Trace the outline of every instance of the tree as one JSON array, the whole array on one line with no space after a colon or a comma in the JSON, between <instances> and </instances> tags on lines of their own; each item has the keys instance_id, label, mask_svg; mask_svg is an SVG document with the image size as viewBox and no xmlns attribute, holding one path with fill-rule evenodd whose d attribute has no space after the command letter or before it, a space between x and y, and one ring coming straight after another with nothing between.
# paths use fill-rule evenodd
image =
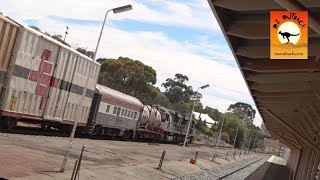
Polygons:
<instances>
[{"instance_id":1,"label":"tree","mask_svg":"<svg viewBox=\"0 0 320 180\"><path fill-rule=\"evenodd\" d=\"M78 47L76 50L81 53L85 55L86 56L90 57L88 58L93 58L94 56L94 52L92 51L90 51L84 48Z\"/></svg>"},{"instance_id":2,"label":"tree","mask_svg":"<svg viewBox=\"0 0 320 180\"><path fill-rule=\"evenodd\" d=\"M52 38L56 40L69 47L71 47L69 44L62 39L62 35L56 34L55 35L51 35Z\"/></svg>"},{"instance_id":3,"label":"tree","mask_svg":"<svg viewBox=\"0 0 320 180\"><path fill-rule=\"evenodd\" d=\"M194 108L194 111L202 113L204 113L203 110L203 106L201 102L197 101ZM194 103L194 101L191 102Z\"/></svg>"},{"instance_id":4,"label":"tree","mask_svg":"<svg viewBox=\"0 0 320 180\"><path fill-rule=\"evenodd\" d=\"M71 47L69 44L62 39L62 35L57 34L53 35L51 35L47 32L42 32L40 28L35 26L29 25L29 27L38 31L50 37L51 37L56 40L69 47Z\"/></svg>"},{"instance_id":5,"label":"tree","mask_svg":"<svg viewBox=\"0 0 320 180\"><path fill-rule=\"evenodd\" d=\"M154 104L160 105L170 109L171 108L172 108L171 104L169 100L164 94L160 92L161 93L158 93L154 101Z\"/></svg>"},{"instance_id":6,"label":"tree","mask_svg":"<svg viewBox=\"0 0 320 180\"><path fill-rule=\"evenodd\" d=\"M148 66L137 60L133 60L129 58L125 57L120 57L117 59L109 59L102 62L101 68L99 76L98 83L117 90L130 95L134 96L138 98L142 101L146 103L152 103L152 102L160 91L159 89L153 86L156 82L156 71L152 67Z\"/></svg>"},{"instance_id":7,"label":"tree","mask_svg":"<svg viewBox=\"0 0 320 180\"><path fill-rule=\"evenodd\" d=\"M241 119L248 123L253 124L253 119L254 121L256 111L252 108L252 106L246 103L238 102L234 104L231 104L228 109L229 110L231 111Z\"/></svg>"},{"instance_id":8,"label":"tree","mask_svg":"<svg viewBox=\"0 0 320 180\"><path fill-rule=\"evenodd\" d=\"M30 25L29 27L38 31L41 32L41 29L35 26Z\"/></svg>"},{"instance_id":9,"label":"tree","mask_svg":"<svg viewBox=\"0 0 320 180\"><path fill-rule=\"evenodd\" d=\"M222 119L222 115L221 111L220 113L218 109L214 109L210 107L206 106L204 110L203 109L203 113L209 114L207 115L213 119L214 120L219 121Z\"/></svg>"},{"instance_id":10,"label":"tree","mask_svg":"<svg viewBox=\"0 0 320 180\"><path fill-rule=\"evenodd\" d=\"M96 61L101 64L105 61L110 60L116 60L114 59L102 58L98 58Z\"/></svg>"},{"instance_id":11,"label":"tree","mask_svg":"<svg viewBox=\"0 0 320 180\"><path fill-rule=\"evenodd\" d=\"M190 97L193 93L192 87L185 84L189 81L187 80L189 80L187 76L177 73L174 78L175 79L168 78L165 83L162 84L163 87L167 89L165 91L164 93L168 98L172 104L180 102L186 102L190 101Z\"/></svg>"}]
</instances>

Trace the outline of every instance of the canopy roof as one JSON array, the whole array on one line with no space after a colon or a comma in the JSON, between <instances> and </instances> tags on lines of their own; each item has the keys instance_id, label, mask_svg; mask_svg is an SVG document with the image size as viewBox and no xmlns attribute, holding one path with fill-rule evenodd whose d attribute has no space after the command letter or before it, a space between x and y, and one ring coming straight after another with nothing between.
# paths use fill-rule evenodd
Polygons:
<instances>
[{"instance_id":1,"label":"canopy roof","mask_svg":"<svg viewBox=\"0 0 320 180\"><path fill-rule=\"evenodd\" d=\"M319 150L320 134L320 68L319 64L320 54L320 42L319 38L320 30L320 1L292 0L265 0L261 1L251 0L208 0L212 10L220 26L236 60L256 105L271 135L280 140L291 148L301 149L302 144L307 144ZM270 60L270 11L275 10L308 10L309 14L309 60Z\"/></svg>"}]
</instances>

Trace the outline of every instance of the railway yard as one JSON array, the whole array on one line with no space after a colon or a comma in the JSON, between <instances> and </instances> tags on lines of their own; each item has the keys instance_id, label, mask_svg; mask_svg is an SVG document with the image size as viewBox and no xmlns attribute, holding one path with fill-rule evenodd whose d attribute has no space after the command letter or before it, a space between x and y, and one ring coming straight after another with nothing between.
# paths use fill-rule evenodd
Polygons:
<instances>
[{"instance_id":1,"label":"railway yard","mask_svg":"<svg viewBox=\"0 0 320 180\"><path fill-rule=\"evenodd\" d=\"M73 141L72 150L64 173L59 172L63 158L68 139L65 137L41 136L16 134L0 133L0 164L5 164L5 166L0 166L0 177L7 179L48 179L70 179L75 161L78 159L82 146L85 146L79 176L80 179L151 179L191 179L226 179L239 176L240 177L235 179L243 179L261 165L270 155L254 153L245 156L238 150L236 155L229 149L220 148L216 151L212 148L204 146L194 145L184 148L180 146L172 144L147 143L124 141L101 140L83 139L78 138ZM157 170L161 155L164 149L166 153L161 170ZM196 151L198 154L197 163L193 164L189 163L190 159L195 158ZM211 161L214 154L218 155L214 162ZM183 150L183 155L181 160L181 153Z\"/></svg>"}]
</instances>

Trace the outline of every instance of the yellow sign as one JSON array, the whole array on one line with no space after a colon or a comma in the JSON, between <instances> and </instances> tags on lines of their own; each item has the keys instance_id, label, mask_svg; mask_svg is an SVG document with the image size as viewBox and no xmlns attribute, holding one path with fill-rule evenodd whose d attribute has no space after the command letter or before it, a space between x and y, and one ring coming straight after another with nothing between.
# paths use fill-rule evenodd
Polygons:
<instances>
[{"instance_id":1,"label":"yellow sign","mask_svg":"<svg viewBox=\"0 0 320 180\"><path fill-rule=\"evenodd\" d=\"M271 11L270 14L270 59L308 59L308 11Z\"/></svg>"},{"instance_id":2,"label":"yellow sign","mask_svg":"<svg viewBox=\"0 0 320 180\"><path fill-rule=\"evenodd\" d=\"M9 109L10 111L14 111L16 106L17 97L12 96L10 100Z\"/></svg>"}]
</instances>

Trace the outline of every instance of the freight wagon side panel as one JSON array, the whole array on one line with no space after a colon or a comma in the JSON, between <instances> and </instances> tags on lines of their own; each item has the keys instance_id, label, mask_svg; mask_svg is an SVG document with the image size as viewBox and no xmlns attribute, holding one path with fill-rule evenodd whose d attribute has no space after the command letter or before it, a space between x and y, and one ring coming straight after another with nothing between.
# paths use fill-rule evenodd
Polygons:
<instances>
[{"instance_id":1,"label":"freight wagon side panel","mask_svg":"<svg viewBox=\"0 0 320 180\"><path fill-rule=\"evenodd\" d=\"M73 77L73 76L77 62L78 55L72 52L67 49L60 47L60 49L58 57L57 62L53 76L55 80L53 84L56 82L57 86L51 86L51 88L49 94L48 105L47 103L44 119L49 120L59 121L63 121L63 115L65 111L66 106L68 97L70 93L69 91Z\"/></svg>"},{"instance_id":2,"label":"freight wagon side panel","mask_svg":"<svg viewBox=\"0 0 320 180\"><path fill-rule=\"evenodd\" d=\"M71 82L70 91L67 101L65 111L63 115L63 118L65 122L73 124L76 118L80 118L78 122L84 125L87 123L90 109L92 101L94 94L96 84L100 68L99 64L93 62L89 59L82 56L78 56L75 71L73 78ZM85 89L86 84L86 80L89 76L89 79L86 92L85 97L83 101L81 101L81 97ZM91 63L93 63L93 68L89 68Z\"/></svg>"},{"instance_id":3,"label":"freight wagon side panel","mask_svg":"<svg viewBox=\"0 0 320 180\"><path fill-rule=\"evenodd\" d=\"M13 64L9 88L6 92L5 110L4 115L16 117L33 118L42 118L47 101L48 95L52 81L52 76L58 53L59 47L58 45L47 40L31 30L21 28L20 31L21 35L21 39L14 65Z\"/></svg>"},{"instance_id":4,"label":"freight wagon side panel","mask_svg":"<svg viewBox=\"0 0 320 180\"><path fill-rule=\"evenodd\" d=\"M18 30L19 25L0 15L0 108L3 109L2 104L4 100L4 95L6 87L6 81L8 74L9 64L10 66L16 41L18 34L19 28Z\"/></svg>"}]
</instances>

